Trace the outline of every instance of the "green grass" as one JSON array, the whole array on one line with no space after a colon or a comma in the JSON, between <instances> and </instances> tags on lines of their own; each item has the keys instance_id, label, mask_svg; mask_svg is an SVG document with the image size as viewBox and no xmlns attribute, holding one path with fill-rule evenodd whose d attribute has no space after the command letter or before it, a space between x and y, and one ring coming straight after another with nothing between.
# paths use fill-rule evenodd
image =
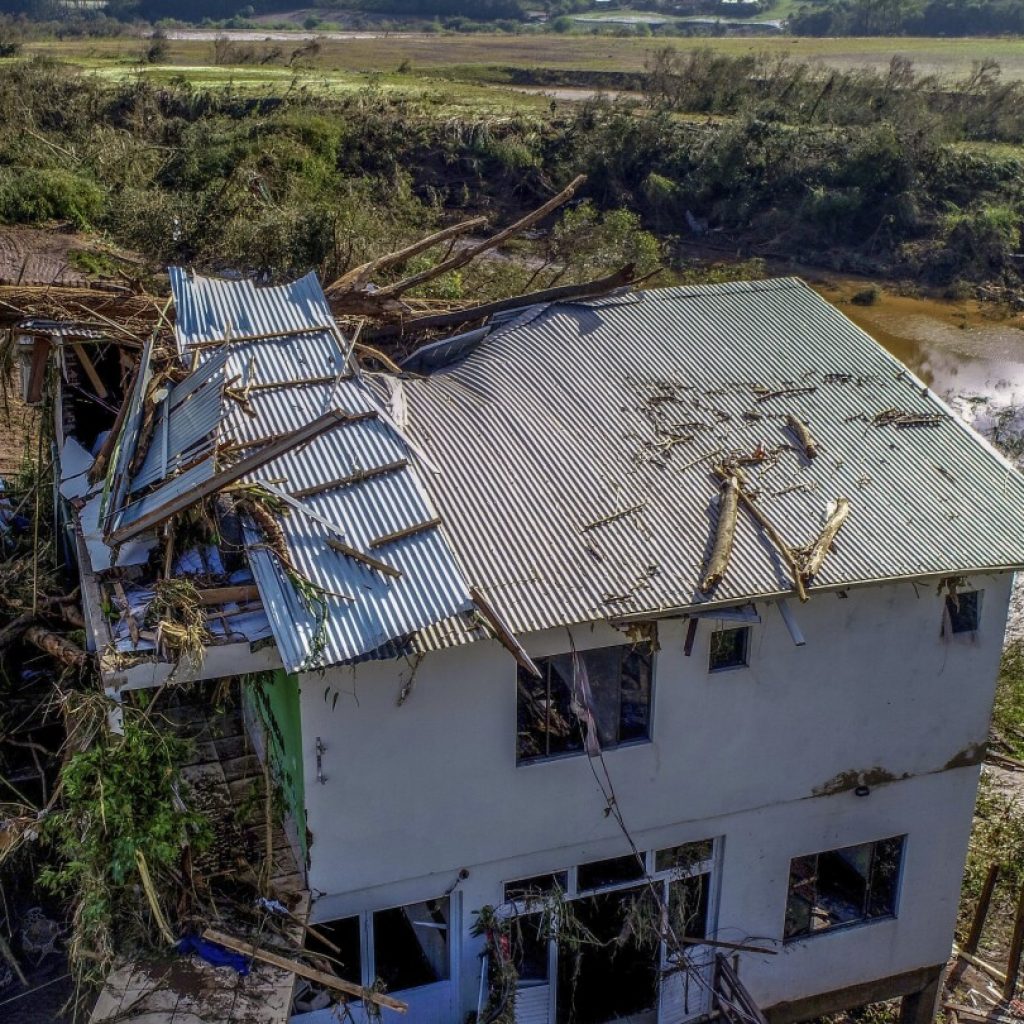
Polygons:
<instances>
[{"instance_id":1,"label":"green grass","mask_svg":"<svg viewBox=\"0 0 1024 1024\"><path fill-rule=\"evenodd\" d=\"M643 70L646 56L655 48L667 44L684 50L703 45L730 55L761 52L780 54L846 69L868 65L883 69L897 53L911 58L919 71L952 76L970 72L973 63L987 57L999 62L1007 79L1024 79L1024 38L971 39L875 38L812 39L782 36L684 39L633 38L583 34L461 35L408 33L368 39L325 40L311 69L336 76L348 73L393 72L407 60L415 71L436 71L447 68L492 67L548 68L637 72ZM89 67L137 65L145 45L141 39L43 41L25 45L25 54L43 54ZM173 40L165 65L185 69L205 68L212 63L212 42L199 40ZM291 44L279 43L287 54ZM255 69L245 67L246 76Z\"/></svg>"}]
</instances>

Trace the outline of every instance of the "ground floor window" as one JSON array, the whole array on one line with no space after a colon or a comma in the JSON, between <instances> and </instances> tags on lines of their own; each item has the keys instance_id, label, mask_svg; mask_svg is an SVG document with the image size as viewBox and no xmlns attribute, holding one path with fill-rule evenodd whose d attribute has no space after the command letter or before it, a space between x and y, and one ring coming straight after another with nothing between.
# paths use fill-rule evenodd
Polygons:
<instances>
[{"instance_id":1,"label":"ground floor window","mask_svg":"<svg viewBox=\"0 0 1024 1024\"><path fill-rule=\"evenodd\" d=\"M901 836L795 858L791 863L784 935L785 940L794 940L818 933L871 920L895 916L905 841L905 836Z\"/></svg>"},{"instance_id":2,"label":"ground floor window","mask_svg":"<svg viewBox=\"0 0 1024 1024\"><path fill-rule=\"evenodd\" d=\"M681 993L686 982L679 971L666 983L670 949L666 941L665 914L674 935L691 943L687 948L697 954L700 939L709 938L714 916L714 841L709 840L582 864L545 874L506 882L503 912L511 917L511 952L517 975L517 1020L521 1008L530 1007L523 1019L552 1021L556 1024L598 1024L625 1020L633 1024L654 1024L670 983L669 998L681 1005L689 997L690 1005L673 1020L706 1012L701 1002L707 991L707 979L695 983L690 994Z\"/></svg>"},{"instance_id":3,"label":"ground floor window","mask_svg":"<svg viewBox=\"0 0 1024 1024\"><path fill-rule=\"evenodd\" d=\"M449 896L365 913L317 924L307 938L307 948L328 958L335 972L344 980L367 987L383 986L384 991L393 993L419 988L448 980L451 975L451 904ZM324 989L326 996L331 1002L336 1001L337 993Z\"/></svg>"}]
</instances>

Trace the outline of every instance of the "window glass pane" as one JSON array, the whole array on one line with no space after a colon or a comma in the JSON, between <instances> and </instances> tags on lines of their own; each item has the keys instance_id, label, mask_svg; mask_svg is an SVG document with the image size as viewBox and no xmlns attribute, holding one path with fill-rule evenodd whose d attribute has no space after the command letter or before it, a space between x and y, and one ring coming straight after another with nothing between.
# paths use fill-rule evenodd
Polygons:
<instances>
[{"instance_id":1,"label":"window glass pane","mask_svg":"<svg viewBox=\"0 0 1024 1024\"><path fill-rule=\"evenodd\" d=\"M580 890L597 888L643 877L644 869L637 857L631 854L626 856L588 863L578 867L577 876L577 886Z\"/></svg>"},{"instance_id":2,"label":"window glass pane","mask_svg":"<svg viewBox=\"0 0 1024 1024\"><path fill-rule=\"evenodd\" d=\"M750 629L746 626L715 631L711 635L709 669L712 671L746 665Z\"/></svg>"},{"instance_id":3,"label":"window glass pane","mask_svg":"<svg viewBox=\"0 0 1024 1024\"><path fill-rule=\"evenodd\" d=\"M794 858L791 865L784 935L786 939L808 934L811 929L811 913L815 899L817 868L817 855Z\"/></svg>"},{"instance_id":4,"label":"window glass pane","mask_svg":"<svg viewBox=\"0 0 1024 1024\"><path fill-rule=\"evenodd\" d=\"M898 837L876 842L870 885L867 912L867 916L872 918L894 916L896 908L896 898L903 853L904 837Z\"/></svg>"},{"instance_id":5,"label":"window glass pane","mask_svg":"<svg viewBox=\"0 0 1024 1024\"><path fill-rule=\"evenodd\" d=\"M619 743L620 700L620 681L623 656L623 647L617 646L584 651L580 656L587 673L592 699L592 713L596 722L600 741L603 747L613 747Z\"/></svg>"},{"instance_id":6,"label":"window glass pane","mask_svg":"<svg viewBox=\"0 0 1024 1024\"><path fill-rule=\"evenodd\" d=\"M518 915L511 923L511 954L516 968L519 986L547 982L549 978L549 943L547 938L542 932L542 914Z\"/></svg>"},{"instance_id":7,"label":"window glass pane","mask_svg":"<svg viewBox=\"0 0 1024 1024\"><path fill-rule=\"evenodd\" d=\"M660 850L655 853L655 871L666 871L670 870L684 872L697 865L707 861L712 857L713 849L713 840L709 839Z\"/></svg>"},{"instance_id":8,"label":"window glass pane","mask_svg":"<svg viewBox=\"0 0 1024 1024\"><path fill-rule=\"evenodd\" d=\"M583 743L581 726L577 717L572 710L572 690L573 672L571 655L566 654L545 659L550 678L549 690L548 727L548 755L582 751Z\"/></svg>"},{"instance_id":9,"label":"window glass pane","mask_svg":"<svg viewBox=\"0 0 1024 1024\"><path fill-rule=\"evenodd\" d=\"M508 902L546 895L558 890L564 893L568 886L568 872L562 871L506 882L504 886L504 900Z\"/></svg>"},{"instance_id":10,"label":"window glass pane","mask_svg":"<svg viewBox=\"0 0 1024 1024\"><path fill-rule=\"evenodd\" d=\"M373 913L373 937L376 975L385 984L387 991L393 992L433 983L449 977L449 900L446 898L423 902Z\"/></svg>"},{"instance_id":11,"label":"window glass pane","mask_svg":"<svg viewBox=\"0 0 1024 1024\"><path fill-rule=\"evenodd\" d=\"M649 646L639 645L627 650L622 662L621 683L621 707L619 729L619 742L648 738L649 733L652 654Z\"/></svg>"},{"instance_id":12,"label":"window glass pane","mask_svg":"<svg viewBox=\"0 0 1024 1024\"><path fill-rule=\"evenodd\" d=\"M948 614L952 633L972 632L978 629L980 606L980 591L969 591L947 596L945 600L946 609Z\"/></svg>"},{"instance_id":13,"label":"window glass pane","mask_svg":"<svg viewBox=\"0 0 1024 1024\"><path fill-rule=\"evenodd\" d=\"M676 880L669 883L669 912L674 932L677 936L695 939L707 939L710 875L705 873L691 877Z\"/></svg>"},{"instance_id":14,"label":"window glass pane","mask_svg":"<svg viewBox=\"0 0 1024 1024\"><path fill-rule=\"evenodd\" d=\"M547 685L546 674L541 680L520 668L517 677L517 760L522 761L547 756Z\"/></svg>"}]
</instances>

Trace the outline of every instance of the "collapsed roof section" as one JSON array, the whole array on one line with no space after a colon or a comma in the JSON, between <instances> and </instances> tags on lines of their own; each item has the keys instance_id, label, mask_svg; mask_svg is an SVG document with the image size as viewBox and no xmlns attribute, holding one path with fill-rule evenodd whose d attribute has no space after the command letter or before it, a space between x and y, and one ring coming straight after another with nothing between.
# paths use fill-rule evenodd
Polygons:
<instances>
[{"instance_id":1,"label":"collapsed roof section","mask_svg":"<svg viewBox=\"0 0 1024 1024\"><path fill-rule=\"evenodd\" d=\"M291 672L359 659L470 608L469 590L420 480L419 457L359 373L313 274L283 287L256 287L249 281L206 278L171 269L178 367L154 372L152 342L146 344L101 491L83 510L83 525L96 571L125 564L121 553L134 549L149 563L159 535L173 517L203 510L216 524L217 545L197 551L209 581L234 585L254 582L283 664ZM142 617L160 582L139 578L124 602L128 616ZM137 628L117 646L126 655L153 647ZM225 566L243 549L247 567L232 575ZM181 569L180 560L163 568L165 578ZM97 546L100 532L108 550L105 563Z\"/></svg>"}]
</instances>

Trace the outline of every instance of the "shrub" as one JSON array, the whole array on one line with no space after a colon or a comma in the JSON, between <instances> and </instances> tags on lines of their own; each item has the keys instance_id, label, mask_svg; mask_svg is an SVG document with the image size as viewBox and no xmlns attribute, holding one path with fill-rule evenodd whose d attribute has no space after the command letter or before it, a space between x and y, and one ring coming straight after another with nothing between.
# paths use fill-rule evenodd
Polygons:
<instances>
[{"instance_id":1,"label":"shrub","mask_svg":"<svg viewBox=\"0 0 1024 1024\"><path fill-rule=\"evenodd\" d=\"M94 182L65 170L28 168L0 180L0 220L9 223L38 224L56 220L69 221L80 229L87 228L101 217L105 205L103 192Z\"/></svg>"}]
</instances>

